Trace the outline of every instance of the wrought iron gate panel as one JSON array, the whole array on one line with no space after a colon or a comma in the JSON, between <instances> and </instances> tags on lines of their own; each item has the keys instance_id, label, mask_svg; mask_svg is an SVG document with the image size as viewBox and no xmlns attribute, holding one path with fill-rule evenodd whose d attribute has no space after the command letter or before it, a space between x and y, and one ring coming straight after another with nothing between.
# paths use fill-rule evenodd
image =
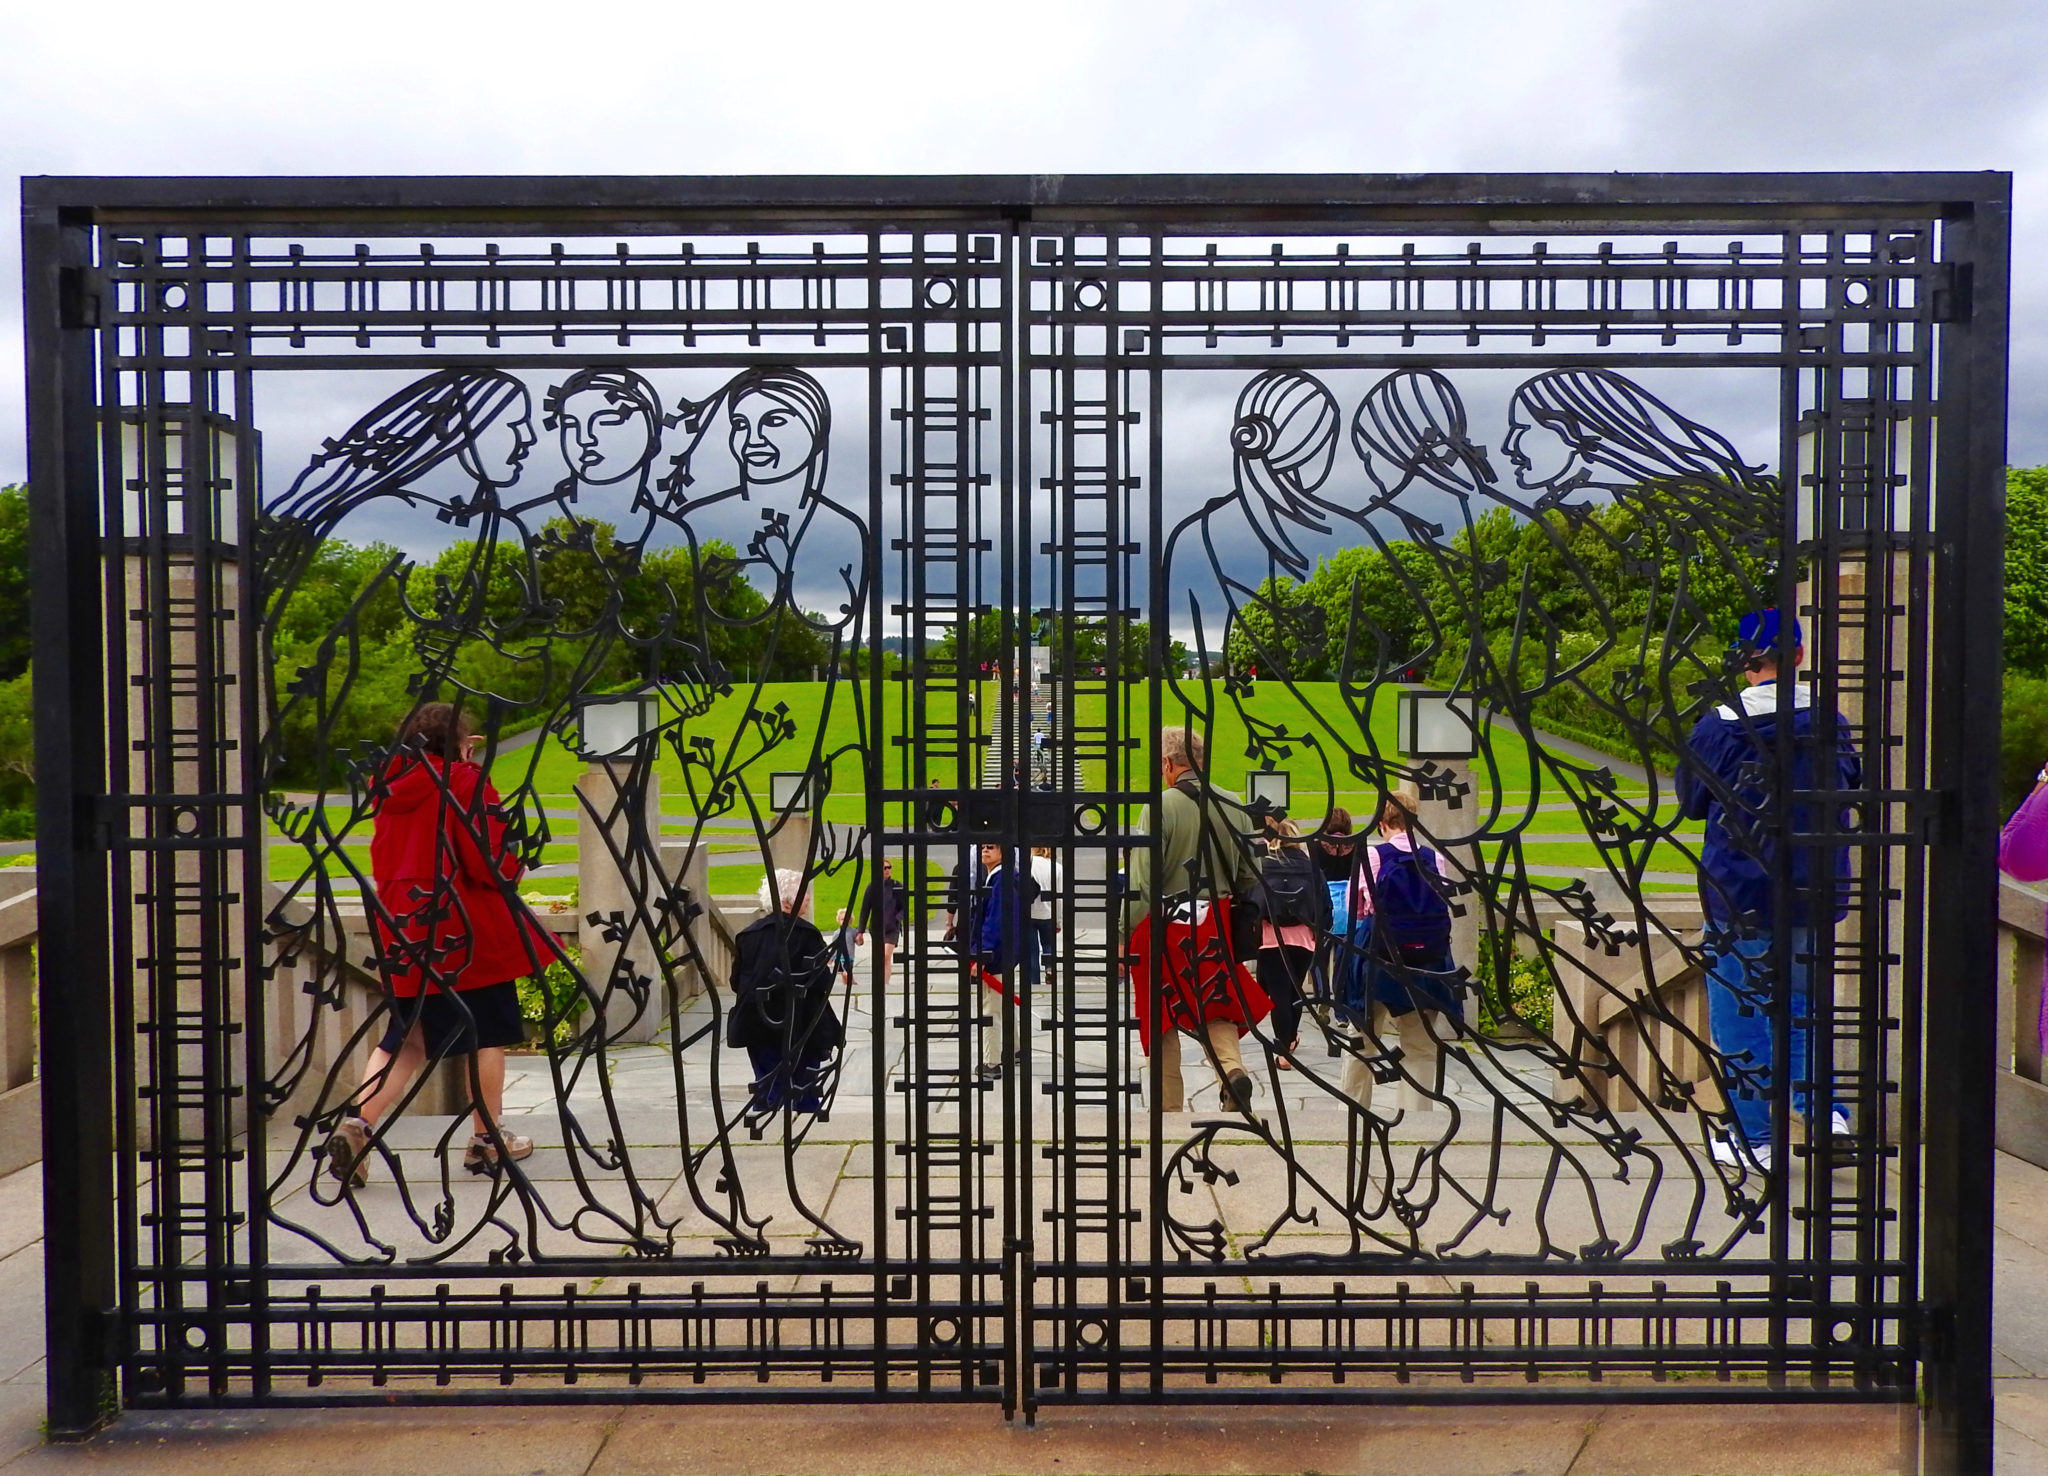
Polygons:
<instances>
[{"instance_id":1,"label":"wrought iron gate panel","mask_svg":"<svg viewBox=\"0 0 2048 1476\"><path fill-rule=\"evenodd\" d=\"M45 616L38 667L97 676L43 731L96 745L41 818L82 978L108 968L116 1213L103 1224L121 1400L129 1404L548 1398L981 1399L1027 1413L1061 1400L1912 1399L1936 1366L1919 1308L1977 1316L1955 1209L1983 1189L1958 1136L1983 1120L1969 1006L1928 988L1930 968L1982 970L1959 892L1986 878L1983 679L1988 442L2003 341L2000 196L1983 181L1907 177L1753 189L1674 180L1577 194L1135 185L895 190L719 189L685 200L464 186L379 209L342 193L49 185L30 259L56 285L34 344L53 385L34 424L38 510L73 518L68 571L102 591L97 615ZM1204 1046L1186 1059L1193 1117L1170 1104L1161 996L1127 983L1167 957L1132 941L1134 879L1163 867L1161 733L1208 743L1204 824L1294 820L1314 848L1340 805L1368 820L1410 784L1457 923L1450 970L1323 942L1296 1048L1239 994L1255 1108L1219 1109ZM541 1141L525 1165L458 1175L475 1057L430 1070L361 1147L340 1138L367 1051L425 981L457 975L484 945L461 917L502 905L537 972L565 936L521 1100L468 1156L507 1155L515 1117ZM1739 853L1803 857L1764 872L1777 916L1843 911L1838 925L1779 929L1737 964L1688 901L1702 846L1674 783L1693 719L1716 710L1755 739L1750 764L1711 792ZM902 912L901 953L816 989L823 939L720 899L712 876L739 855L880 933ZM403 782L486 879L423 878L408 912L361 845ZM1004 930L983 960L984 844L1013 880L1047 847L1054 942L1042 975ZM1730 611L1798 610L1810 675L1746 706ZM497 791L478 799L437 726L400 745L386 730L437 697L474 714ZM1770 1063L1731 1060L1707 1020L1715 966L1772 1028ZM1409 689L1447 692L1478 752L1447 762L1392 720ZM552 914L496 858L559 867L571 820L589 894ZM359 529L415 542L362 565L347 604L315 605ZM1734 1097L1767 1066L1771 1164L1735 1142ZM1810 1101L1845 1109L1848 1135L1794 1130ZM1795 1061L1788 1023L1825 1045Z\"/></svg>"}]
</instances>

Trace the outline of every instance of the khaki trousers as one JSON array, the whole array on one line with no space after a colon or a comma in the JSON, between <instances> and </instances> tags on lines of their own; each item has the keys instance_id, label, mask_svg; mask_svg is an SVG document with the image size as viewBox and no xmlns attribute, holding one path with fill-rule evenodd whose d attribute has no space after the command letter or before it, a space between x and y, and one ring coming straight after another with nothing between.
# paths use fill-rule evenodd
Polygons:
<instances>
[{"instance_id":1,"label":"khaki trousers","mask_svg":"<svg viewBox=\"0 0 2048 1476\"><path fill-rule=\"evenodd\" d=\"M1381 1004L1372 1006L1371 1029L1379 1044L1369 1040L1358 1043L1365 1056L1377 1055L1386 1045L1397 1045L1403 1056L1398 1065L1404 1076L1392 1086L1395 1092L1394 1110L1405 1111L1429 1110L1440 1105L1425 1095L1422 1089L1441 1091L1442 1062L1439 1041L1431 1032L1431 1025L1438 1022L1440 1012L1414 1009L1396 1018ZM1367 1062L1347 1052L1339 1089L1362 1108L1371 1108L1376 1083Z\"/></svg>"},{"instance_id":2,"label":"khaki trousers","mask_svg":"<svg viewBox=\"0 0 2048 1476\"><path fill-rule=\"evenodd\" d=\"M1161 1067L1161 1107L1164 1112L1185 1111L1185 1096L1181 1065L1181 1032L1164 1028L1154 1042ZM1244 1069L1240 1048L1238 1025L1231 1020L1211 1020L1205 1026L1205 1052L1217 1070L1219 1085L1231 1075Z\"/></svg>"}]
</instances>

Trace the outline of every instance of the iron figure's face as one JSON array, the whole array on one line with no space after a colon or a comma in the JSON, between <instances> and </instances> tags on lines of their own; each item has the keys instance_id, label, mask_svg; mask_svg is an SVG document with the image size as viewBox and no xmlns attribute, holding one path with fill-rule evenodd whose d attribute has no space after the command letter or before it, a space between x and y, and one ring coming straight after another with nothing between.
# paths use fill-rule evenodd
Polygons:
<instances>
[{"instance_id":1,"label":"iron figure's face","mask_svg":"<svg viewBox=\"0 0 2048 1476\"><path fill-rule=\"evenodd\" d=\"M536 441L529 406L523 401L475 432L459 453L461 464L477 481L496 486L509 485L518 478L522 463Z\"/></svg>"},{"instance_id":2,"label":"iron figure's face","mask_svg":"<svg viewBox=\"0 0 2048 1476\"><path fill-rule=\"evenodd\" d=\"M818 452L817 440L801 415L777 398L757 392L741 395L730 409L730 447L747 484L779 483L804 471Z\"/></svg>"},{"instance_id":3,"label":"iron figure's face","mask_svg":"<svg viewBox=\"0 0 2048 1476\"><path fill-rule=\"evenodd\" d=\"M650 462L659 446L658 432L646 412L633 404L619 402L600 390L587 390L569 396L557 409L563 459L580 480L598 486L622 480Z\"/></svg>"},{"instance_id":4,"label":"iron figure's face","mask_svg":"<svg viewBox=\"0 0 2048 1476\"><path fill-rule=\"evenodd\" d=\"M1561 486L1581 473L1583 465L1578 444L1564 435L1553 423L1534 416L1518 405L1510 410L1510 428L1502 449L1514 469L1517 484L1526 490Z\"/></svg>"}]
</instances>

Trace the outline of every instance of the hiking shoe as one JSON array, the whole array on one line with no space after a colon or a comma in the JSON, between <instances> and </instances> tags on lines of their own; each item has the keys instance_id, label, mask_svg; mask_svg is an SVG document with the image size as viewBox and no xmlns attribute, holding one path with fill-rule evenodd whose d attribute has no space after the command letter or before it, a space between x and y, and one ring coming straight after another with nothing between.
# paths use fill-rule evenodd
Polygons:
<instances>
[{"instance_id":1,"label":"hiking shoe","mask_svg":"<svg viewBox=\"0 0 2048 1476\"><path fill-rule=\"evenodd\" d=\"M486 1135L478 1134L472 1137L464 1154L463 1167L472 1174L481 1175L495 1171L499 1163L499 1144ZM511 1160L523 1160L531 1155L534 1146L530 1137L503 1132L500 1136L507 1154Z\"/></svg>"},{"instance_id":2,"label":"hiking shoe","mask_svg":"<svg viewBox=\"0 0 2048 1476\"><path fill-rule=\"evenodd\" d=\"M365 1120L357 1117L344 1117L330 1136L325 1145L328 1171L333 1178L356 1188L366 1185L370 1150L371 1128Z\"/></svg>"},{"instance_id":3,"label":"hiking shoe","mask_svg":"<svg viewBox=\"0 0 2048 1476\"><path fill-rule=\"evenodd\" d=\"M1248 1073L1240 1070L1230 1074L1225 1083L1222 1095L1222 1104L1225 1110L1234 1110L1249 1113L1256 1090L1256 1085Z\"/></svg>"}]
</instances>

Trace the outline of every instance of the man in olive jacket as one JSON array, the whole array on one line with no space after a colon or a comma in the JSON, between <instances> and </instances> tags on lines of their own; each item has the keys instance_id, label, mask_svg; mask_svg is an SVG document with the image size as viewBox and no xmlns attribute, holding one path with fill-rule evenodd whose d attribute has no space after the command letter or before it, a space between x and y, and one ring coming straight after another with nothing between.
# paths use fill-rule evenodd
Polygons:
<instances>
[{"instance_id":1,"label":"man in olive jacket","mask_svg":"<svg viewBox=\"0 0 2048 1476\"><path fill-rule=\"evenodd\" d=\"M1202 777L1205 755L1202 737L1183 728L1169 728L1160 735L1160 753L1163 793L1156 814L1148 814L1140 826L1155 838L1159 872L1154 876L1151 849L1139 848L1131 853L1121 931L1127 944L1164 901L1228 906L1231 896L1249 897L1259 878L1249 847L1230 820L1236 806L1210 789ZM1180 1060L1180 1031L1198 1034L1223 1085L1223 1105L1247 1111L1256 1087L1243 1065L1238 1036L1265 1015L1271 1005L1246 971L1239 967L1203 969L1204 982L1177 977L1188 972L1184 962L1158 994L1162 1111L1183 1111L1185 1100ZM1133 998L1143 1038L1151 1034L1147 994L1151 965L1142 948L1134 966L1140 986ZM1229 980L1219 986L1207 982L1211 975Z\"/></svg>"}]
</instances>

